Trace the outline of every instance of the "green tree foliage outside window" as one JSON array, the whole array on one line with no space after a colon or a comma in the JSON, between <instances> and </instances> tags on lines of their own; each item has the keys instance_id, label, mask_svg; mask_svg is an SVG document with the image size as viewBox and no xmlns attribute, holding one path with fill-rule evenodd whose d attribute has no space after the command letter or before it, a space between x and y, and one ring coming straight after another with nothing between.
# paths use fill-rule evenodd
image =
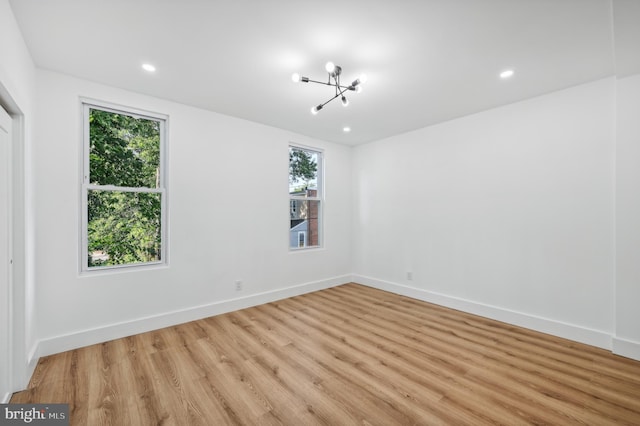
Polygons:
<instances>
[{"instance_id":1,"label":"green tree foliage outside window","mask_svg":"<svg viewBox=\"0 0 640 426\"><path fill-rule=\"evenodd\" d=\"M317 163L316 154L306 150L290 147L289 150L289 175L290 193L296 191L309 189L309 186L317 183Z\"/></svg>"},{"instance_id":2,"label":"green tree foliage outside window","mask_svg":"<svg viewBox=\"0 0 640 426\"><path fill-rule=\"evenodd\" d=\"M88 249L88 267L94 267L155 262L161 261L162 245L162 198L160 168L160 121L142 118L98 109L89 108L89 183L87 195L88 221L87 225Z\"/></svg>"}]
</instances>

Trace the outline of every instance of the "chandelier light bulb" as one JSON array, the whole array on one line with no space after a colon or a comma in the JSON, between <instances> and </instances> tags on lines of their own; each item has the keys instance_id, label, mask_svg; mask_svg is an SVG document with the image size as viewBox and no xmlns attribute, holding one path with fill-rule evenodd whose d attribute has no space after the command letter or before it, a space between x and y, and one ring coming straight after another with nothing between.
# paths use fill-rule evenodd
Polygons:
<instances>
[{"instance_id":1,"label":"chandelier light bulb","mask_svg":"<svg viewBox=\"0 0 640 426\"><path fill-rule=\"evenodd\" d=\"M142 63L142 68L146 71L150 73L154 73L156 71L156 67L152 64L148 63L144 63L143 65Z\"/></svg>"},{"instance_id":2,"label":"chandelier light bulb","mask_svg":"<svg viewBox=\"0 0 640 426\"><path fill-rule=\"evenodd\" d=\"M361 74L361 75L358 80L359 80L359 82L363 84L367 82L368 78L366 74Z\"/></svg>"},{"instance_id":3,"label":"chandelier light bulb","mask_svg":"<svg viewBox=\"0 0 640 426\"><path fill-rule=\"evenodd\" d=\"M328 73L332 73L335 71L336 67L334 63L330 61L326 63L325 68Z\"/></svg>"},{"instance_id":4,"label":"chandelier light bulb","mask_svg":"<svg viewBox=\"0 0 640 426\"><path fill-rule=\"evenodd\" d=\"M342 104L345 108L346 107L349 105L349 100L344 96L342 96L341 101L342 99Z\"/></svg>"},{"instance_id":5,"label":"chandelier light bulb","mask_svg":"<svg viewBox=\"0 0 640 426\"><path fill-rule=\"evenodd\" d=\"M293 73L291 77L292 81L296 83L301 81L301 77L299 73Z\"/></svg>"},{"instance_id":6,"label":"chandelier light bulb","mask_svg":"<svg viewBox=\"0 0 640 426\"><path fill-rule=\"evenodd\" d=\"M500 78L505 79L507 79L513 76L514 74L514 70L510 69L507 69L500 73Z\"/></svg>"},{"instance_id":7,"label":"chandelier light bulb","mask_svg":"<svg viewBox=\"0 0 640 426\"><path fill-rule=\"evenodd\" d=\"M311 107L311 112L314 116L315 115L323 108L323 105L319 105L312 108Z\"/></svg>"},{"instance_id":8,"label":"chandelier light bulb","mask_svg":"<svg viewBox=\"0 0 640 426\"><path fill-rule=\"evenodd\" d=\"M357 93L361 93L362 91L362 87L361 85L357 85L355 88L355 92Z\"/></svg>"}]
</instances>

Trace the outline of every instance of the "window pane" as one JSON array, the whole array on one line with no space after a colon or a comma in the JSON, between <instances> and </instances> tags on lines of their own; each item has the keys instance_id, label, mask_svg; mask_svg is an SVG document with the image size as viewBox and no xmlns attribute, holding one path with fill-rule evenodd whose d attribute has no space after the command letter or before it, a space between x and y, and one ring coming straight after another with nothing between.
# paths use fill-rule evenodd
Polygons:
<instances>
[{"instance_id":1,"label":"window pane","mask_svg":"<svg viewBox=\"0 0 640 426\"><path fill-rule=\"evenodd\" d=\"M318 191L318 159L319 153L314 151L301 149L302 148L289 147L289 194L296 196L303 196L314 197L319 196Z\"/></svg>"},{"instance_id":2,"label":"window pane","mask_svg":"<svg viewBox=\"0 0 640 426\"><path fill-rule=\"evenodd\" d=\"M90 145L89 150L89 169L90 183L98 185L111 185L123 187L137 187L160 188L160 122L153 120L133 117L128 115L109 112L97 109L90 109L89 118Z\"/></svg>"},{"instance_id":3,"label":"window pane","mask_svg":"<svg viewBox=\"0 0 640 426\"><path fill-rule=\"evenodd\" d=\"M95 267L161 261L161 194L99 190L88 190L88 267Z\"/></svg>"},{"instance_id":4,"label":"window pane","mask_svg":"<svg viewBox=\"0 0 640 426\"><path fill-rule=\"evenodd\" d=\"M319 223L320 201L308 200L290 200L290 248L295 248L319 246Z\"/></svg>"}]
</instances>

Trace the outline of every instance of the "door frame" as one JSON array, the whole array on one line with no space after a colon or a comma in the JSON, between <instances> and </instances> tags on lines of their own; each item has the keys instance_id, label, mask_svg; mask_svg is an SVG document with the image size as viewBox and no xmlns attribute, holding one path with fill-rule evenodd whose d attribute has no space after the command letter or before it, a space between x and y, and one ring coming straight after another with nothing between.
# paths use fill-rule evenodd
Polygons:
<instances>
[{"instance_id":1,"label":"door frame","mask_svg":"<svg viewBox=\"0 0 640 426\"><path fill-rule=\"evenodd\" d=\"M7 174L1 178L6 180L6 194L7 205L4 207L4 200L0 200L1 215L6 215L6 229L1 231L6 233L6 241L0 241L0 244L6 245L6 260L3 255L0 261L4 264L2 270L6 265L6 275L0 277L1 282L6 279L6 290L3 283L1 290L3 298L6 295L7 311L2 314L7 320L6 329L2 333L6 332L6 336L8 347L0 349L3 353L2 358L6 355L6 359L2 360L2 368L6 368L6 383L2 383L2 389L0 395L0 402L6 402L10 397L14 387L13 367L14 349L14 318L13 307L14 303L13 296L13 234L13 163L13 119L0 105L0 131L7 134L6 147L6 156L0 164L0 173ZM2 324L3 330L6 325ZM5 171L1 169L6 167Z\"/></svg>"},{"instance_id":2,"label":"door frame","mask_svg":"<svg viewBox=\"0 0 640 426\"><path fill-rule=\"evenodd\" d=\"M26 171L28 167L25 131L25 115L4 85L0 80L0 106L11 116L11 136L9 149L11 168L10 184L11 210L9 214L10 225L10 254L12 261L10 276L10 300L10 343L12 348L10 355L10 363L12 374L10 380L11 392L26 389L37 360L29 360L28 342L32 338L29 334L33 325L28 315L27 301L33 298L33 290L29 283L33 278L29 271L32 257L28 251L28 232L30 220L26 213L29 202L26 189ZM0 395L1 400L5 395Z\"/></svg>"}]
</instances>

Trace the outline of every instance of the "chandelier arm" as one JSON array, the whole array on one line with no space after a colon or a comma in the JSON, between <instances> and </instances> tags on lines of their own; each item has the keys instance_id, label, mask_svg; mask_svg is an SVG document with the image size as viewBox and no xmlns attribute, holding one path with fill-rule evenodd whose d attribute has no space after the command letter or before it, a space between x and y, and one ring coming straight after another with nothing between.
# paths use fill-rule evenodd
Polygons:
<instances>
[{"instance_id":1,"label":"chandelier arm","mask_svg":"<svg viewBox=\"0 0 640 426\"><path fill-rule=\"evenodd\" d=\"M338 97L340 95L335 95L335 96L331 98L325 102L320 105L323 107L324 107L324 106L332 101Z\"/></svg>"},{"instance_id":2,"label":"chandelier arm","mask_svg":"<svg viewBox=\"0 0 640 426\"><path fill-rule=\"evenodd\" d=\"M308 79L307 83L308 82L316 83L318 84L330 86L335 88L336 84L318 81L316 80ZM339 85L338 87L342 88L340 89L351 90L351 86L345 86Z\"/></svg>"},{"instance_id":3,"label":"chandelier arm","mask_svg":"<svg viewBox=\"0 0 640 426\"><path fill-rule=\"evenodd\" d=\"M347 89L348 91L348 87L346 87L345 90L343 90L338 93L333 97L328 100L322 104L321 103L321 107L323 107L330 102L343 94ZM343 87L341 86L335 86L338 87Z\"/></svg>"}]
</instances>

